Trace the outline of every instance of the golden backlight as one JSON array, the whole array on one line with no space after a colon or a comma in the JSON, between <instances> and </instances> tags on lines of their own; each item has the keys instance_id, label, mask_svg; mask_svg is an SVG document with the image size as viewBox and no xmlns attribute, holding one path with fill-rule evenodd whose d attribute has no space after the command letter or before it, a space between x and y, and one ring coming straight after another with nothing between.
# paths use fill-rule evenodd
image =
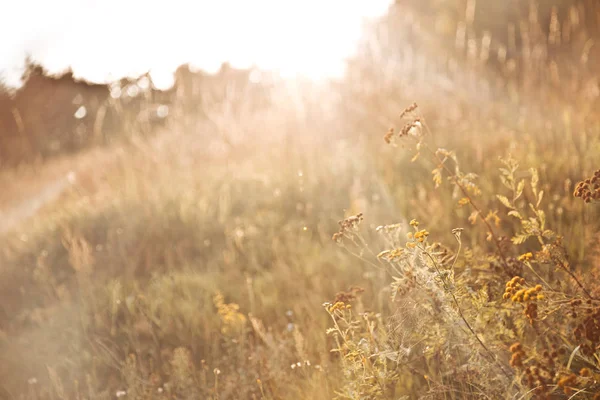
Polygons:
<instances>
[{"instance_id":1,"label":"golden backlight","mask_svg":"<svg viewBox=\"0 0 600 400\"><path fill-rule=\"evenodd\" d=\"M262 69L276 71L285 76L300 75L316 79L343 75L344 60L351 55L361 34L361 26L366 18L382 15L390 4L389 0L350 1L336 0L279 1L273 0L245 1L239 0L205 1L178 0L167 2L132 0L85 1L61 0L47 2L39 0L28 0L20 2L11 2L0 30L3 40L0 46L0 75L8 86L19 86L26 56L41 64L52 74L59 74L70 68L76 77L99 83L122 77L138 75L150 71L156 86L166 88L172 85L172 74L177 66L185 63L213 73L226 61L238 68L255 66Z\"/></svg>"}]
</instances>

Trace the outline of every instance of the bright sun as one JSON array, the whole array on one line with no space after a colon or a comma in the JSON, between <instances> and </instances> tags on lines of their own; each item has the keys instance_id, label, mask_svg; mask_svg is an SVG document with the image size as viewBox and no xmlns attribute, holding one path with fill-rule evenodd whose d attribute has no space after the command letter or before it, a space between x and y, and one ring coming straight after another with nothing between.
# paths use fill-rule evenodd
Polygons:
<instances>
[{"instance_id":1,"label":"bright sun","mask_svg":"<svg viewBox=\"0 0 600 400\"><path fill-rule=\"evenodd\" d=\"M208 72L215 72L224 61L241 68L255 66L262 69L277 71L286 76L300 75L316 79L342 75L344 67L344 60L351 55L360 36L363 19L384 14L391 0L229 0L211 1L175 0L168 2L141 0L23 0L12 2L8 7L7 18L0 27L0 75L11 87L19 84L24 59L27 55L44 66L49 72L58 74L70 67L76 77L99 83L122 77L138 75L150 71L154 82L160 87L169 87L173 82L173 72L180 64L187 63Z\"/></svg>"}]
</instances>

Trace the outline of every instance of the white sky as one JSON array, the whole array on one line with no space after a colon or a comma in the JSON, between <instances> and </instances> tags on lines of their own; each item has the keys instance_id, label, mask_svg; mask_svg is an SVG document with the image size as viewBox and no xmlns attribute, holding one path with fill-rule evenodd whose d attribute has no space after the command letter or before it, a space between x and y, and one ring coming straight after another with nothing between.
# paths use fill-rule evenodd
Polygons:
<instances>
[{"instance_id":1,"label":"white sky","mask_svg":"<svg viewBox=\"0 0 600 400\"><path fill-rule=\"evenodd\" d=\"M149 70L156 84L167 87L171 84L173 72L179 64L188 63L210 72L215 72L225 60L237 67L249 67L253 65L263 69L276 70L289 77L298 74L313 78L340 76L343 72L343 60L352 54L361 32L363 17L374 17L384 14L392 0L124 0L2 0L0 28L0 78L11 86L19 86L24 57L28 54L52 73L60 73L70 66L76 76L95 82L103 82L126 76L136 76Z\"/></svg>"}]
</instances>

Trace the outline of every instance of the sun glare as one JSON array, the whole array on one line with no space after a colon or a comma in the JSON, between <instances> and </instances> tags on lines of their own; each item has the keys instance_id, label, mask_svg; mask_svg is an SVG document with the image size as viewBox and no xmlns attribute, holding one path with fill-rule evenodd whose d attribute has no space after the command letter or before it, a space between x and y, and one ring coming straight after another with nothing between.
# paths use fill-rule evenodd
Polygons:
<instances>
[{"instance_id":1,"label":"sun glare","mask_svg":"<svg viewBox=\"0 0 600 400\"><path fill-rule=\"evenodd\" d=\"M382 15L390 4L390 0L327 0L286 1L262 0L251 2L239 0L223 0L218 2L177 0L167 3L136 0L120 1L116 0L92 1L59 0L50 2L29 0L10 4L7 15L11 16L0 28L0 34L4 39L0 45L0 77L10 86L18 86L26 56L41 64L52 74L59 74L70 68L76 77L99 83L123 77L134 77L149 71L156 86L166 89L173 84L173 72L180 65L186 63L208 72L216 72L225 61L238 68L255 67L276 72L286 77L300 76L316 79L342 76L345 60L352 54L360 37L364 20ZM34 8L42 11L33 16L28 10Z\"/></svg>"}]
</instances>

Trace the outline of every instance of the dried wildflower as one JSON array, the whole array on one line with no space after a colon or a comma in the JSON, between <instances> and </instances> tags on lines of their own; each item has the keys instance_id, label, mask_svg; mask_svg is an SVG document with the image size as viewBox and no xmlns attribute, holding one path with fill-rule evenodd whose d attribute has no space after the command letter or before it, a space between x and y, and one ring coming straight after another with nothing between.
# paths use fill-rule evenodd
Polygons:
<instances>
[{"instance_id":1,"label":"dried wildflower","mask_svg":"<svg viewBox=\"0 0 600 400\"><path fill-rule=\"evenodd\" d=\"M537 319L538 315L538 307L536 303L529 303L524 311L525 316L528 318L530 323L533 324L534 320Z\"/></svg>"},{"instance_id":2,"label":"dried wildflower","mask_svg":"<svg viewBox=\"0 0 600 400\"><path fill-rule=\"evenodd\" d=\"M333 302L334 306L338 303L342 303L347 305L347 309L351 302L355 301L360 294L364 292L363 288L356 286L352 286L346 291L339 292L337 293Z\"/></svg>"},{"instance_id":3,"label":"dried wildflower","mask_svg":"<svg viewBox=\"0 0 600 400\"><path fill-rule=\"evenodd\" d=\"M358 213L358 214L349 217L344 220L340 221L339 222L339 223L342 228L349 229L353 229L357 227L363 219L363 215L362 213Z\"/></svg>"},{"instance_id":4,"label":"dried wildflower","mask_svg":"<svg viewBox=\"0 0 600 400\"><path fill-rule=\"evenodd\" d=\"M600 307L596 306L591 309L591 312L587 312L584 316L577 320L576 323L573 334L579 345L583 354L587 356L593 356L600 347ZM571 316L576 319L578 319L578 315L575 311L575 307L573 307ZM570 303L580 305L582 304L581 300L576 301L574 300Z\"/></svg>"},{"instance_id":5,"label":"dried wildflower","mask_svg":"<svg viewBox=\"0 0 600 400\"><path fill-rule=\"evenodd\" d=\"M394 129L392 128L390 128L386 134L384 136L384 141L388 144L390 144L393 138L394 134Z\"/></svg>"},{"instance_id":6,"label":"dried wildflower","mask_svg":"<svg viewBox=\"0 0 600 400\"><path fill-rule=\"evenodd\" d=\"M586 203L596 202L600 202L600 169L596 170L592 176L582 181L577 184L573 193L574 197L580 198Z\"/></svg>"},{"instance_id":7,"label":"dried wildflower","mask_svg":"<svg viewBox=\"0 0 600 400\"><path fill-rule=\"evenodd\" d=\"M559 379L557 383L558 387L562 388L565 394L569 394L571 393L571 389L576 383L577 379L577 375L576 375L572 373L571 374L564 376L563 376Z\"/></svg>"},{"instance_id":8,"label":"dried wildflower","mask_svg":"<svg viewBox=\"0 0 600 400\"><path fill-rule=\"evenodd\" d=\"M332 239L334 241L337 243L340 243L343 237L343 233L339 232L337 232L333 234Z\"/></svg>"},{"instance_id":9,"label":"dried wildflower","mask_svg":"<svg viewBox=\"0 0 600 400\"><path fill-rule=\"evenodd\" d=\"M413 219L410 221L410 225L415 228L419 226L419 222L415 219Z\"/></svg>"},{"instance_id":10,"label":"dried wildflower","mask_svg":"<svg viewBox=\"0 0 600 400\"><path fill-rule=\"evenodd\" d=\"M422 136L423 132L423 125L420 120L418 118L413 121L406 123L401 130L398 135L399 137L410 136L418 137Z\"/></svg>"},{"instance_id":11,"label":"dried wildflower","mask_svg":"<svg viewBox=\"0 0 600 400\"><path fill-rule=\"evenodd\" d=\"M378 226L376 229L377 232L384 233L394 233L398 231L399 230L401 230L402 226L399 222L395 224L390 224L382 226Z\"/></svg>"},{"instance_id":12,"label":"dried wildflower","mask_svg":"<svg viewBox=\"0 0 600 400\"><path fill-rule=\"evenodd\" d=\"M403 118L409 114L417 110L418 106L416 103L412 103L412 104L405 108L400 115L400 118Z\"/></svg>"},{"instance_id":13,"label":"dried wildflower","mask_svg":"<svg viewBox=\"0 0 600 400\"><path fill-rule=\"evenodd\" d=\"M458 240L460 241L460 238L462 233L464 229L465 228L453 228L451 232L457 239Z\"/></svg>"},{"instance_id":14,"label":"dried wildflower","mask_svg":"<svg viewBox=\"0 0 600 400\"><path fill-rule=\"evenodd\" d=\"M523 362L526 356L521 344L517 342L518 343L511 345L510 350L512 354L511 359L509 363L513 368L518 368L523 367Z\"/></svg>"},{"instance_id":15,"label":"dried wildflower","mask_svg":"<svg viewBox=\"0 0 600 400\"><path fill-rule=\"evenodd\" d=\"M359 225L363 220L363 216L362 212L357 214L349 217L345 219L338 222L340 226L340 230L332 235L332 240L340 244L345 234L357 229Z\"/></svg>"}]
</instances>

